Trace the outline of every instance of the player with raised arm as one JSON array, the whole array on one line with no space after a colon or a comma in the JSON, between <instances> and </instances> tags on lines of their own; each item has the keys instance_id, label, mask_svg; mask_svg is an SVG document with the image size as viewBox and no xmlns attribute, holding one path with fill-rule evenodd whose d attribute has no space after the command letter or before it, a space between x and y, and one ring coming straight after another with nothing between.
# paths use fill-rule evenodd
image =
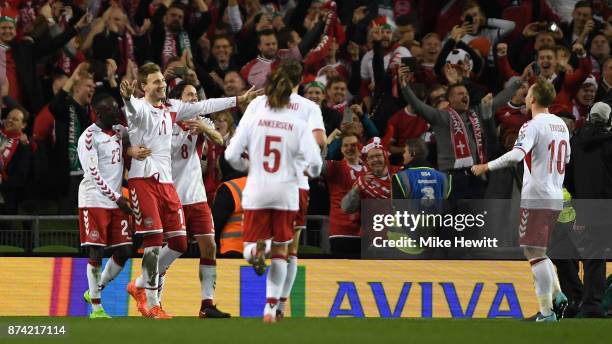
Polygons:
<instances>
[{"instance_id":1,"label":"player with raised arm","mask_svg":"<svg viewBox=\"0 0 612 344\"><path fill-rule=\"evenodd\" d=\"M132 144L146 146L153 153L143 161L133 161L128 176L128 183L131 201L135 219L135 232L143 237L144 251L141 276L128 284L128 292L136 300L138 309L146 318L167 319L171 317L161 308L158 297L158 286L159 268L165 269L187 249L186 233L184 221L184 213L172 181L171 153L172 125L177 121L194 118L199 114L207 114L236 106L240 98L249 98L250 91L243 96L205 100L193 103L188 103L177 100L166 100L166 83L159 66L153 63L148 63L140 67L137 82L144 91L144 98L139 99L132 96L136 86L136 81L132 83L125 81L121 84L121 95L125 103L129 137ZM168 244L162 248L164 236Z\"/></svg>"},{"instance_id":2,"label":"player with raised arm","mask_svg":"<svg viewBox=\"0 0 612 344\"><path fill-rule=\"evenodd\" d=\"M513 149L500 157L488 163L472 166L472 172L477 176L486 172L508 167L522 160L525 165L521 195L521 214L519 229L519 244L523 247L525 256L530 262L535 282L535 288L540 308L536 321L556 321L562 317L567 304L567 298L561 291L557 274L553 264L546 254L547 246L563 205L563 183L566 165L570 158L569 131L563 120L555 115L548 112L548 108L554 101L556 95L554 85L540 78L535 84L530 87L526 99L526 105L531 111L532 119L524 124L520 130Z\"/></svg>"},{"instance_id":3,"label":"player with raised arm","mask_svg":"<svg viewBox=\"0 0 612 344\"><path fill-rule=\"evenodd\" d=\"M261 275L265 267L265 240L272 239L271 255L272 261L267 277L266 303L263 315L264 322L276 322L276 313L287 275L287 259L288 245L293 239L292 229L296 212L299 208L299 177L305 173L312 177L319 176L322 164L320 150L313 136L311 126L297 113L304 110L303 103L296 102L294 95L301 79L302 68L299 62L294 60L285 60L269 77L265 90L265 95L257 98L249 105L234 136L225 152L225 157L229 164L237 170L248 170L249 174L243 194L242 204L244 211L243 233L244 243L244 257Z\"/></svg>"},{"instance_id":4,"label":"player with raised arm","mask_svg":"<svg viewBox=\"0 0 612 344\"><path fill-rule=\"evenodd\" d=\"M121 195L121 190L123 175L123 146L122 139L126 129L119 124L120 107L111 95L101 94L94 99L93 105L97 115L97 121L85 130L78 140L78 156L85 175L79 186L78 201L81 245L88 248L89 261L87 267L88 290L85 291L84 298L93 307L89 318L111 318L103 309L101 302L101 290L120 273L125 263L131 255L132 242L128 228L128 217L132 212L127 199ZM105 247L115 250L101 274L100 270Z\"/></svg>"},{"instance_id":5,"label":"player with raised arm","mask_svg":"<svg viewBox=\"0 0 612 344\"><path fill-rule=\"evenodd\" d=\"M216 259L215 230L211 211L207 201L200 164L207 136L220 146L224 142L221 134L214 129L214 125L210 119L205 118L176 122L173 127L172 148L172 173L174 184L183 207L187 233L196 240L200 251L199 276L201 287L202 299L199 314L199 318L229 318L230 314L221 311L213 304L214 292L216 281ZM179 86L170 94L172 98L177 98L185 102L198 102L197 90L193 85L186 83ZM162 281L166 271L160 266L160 291L163 285ZM175 97L172 95L176 91Z\"/></svg>"}]
</instances>

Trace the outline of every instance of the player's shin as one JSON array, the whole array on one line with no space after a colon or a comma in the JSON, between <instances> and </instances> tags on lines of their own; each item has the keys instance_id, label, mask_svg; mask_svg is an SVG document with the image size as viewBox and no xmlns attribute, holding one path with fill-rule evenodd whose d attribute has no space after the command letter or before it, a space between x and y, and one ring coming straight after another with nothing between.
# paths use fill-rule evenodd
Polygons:
<instances>
[{"instance_id":1,"label":"player's shin","mask_svg":"<svg viewBox=\"0 0 612 344\"><path fill-rule=\"evenodd\" d=\"M216 262L215 258L216 252L216 248L213 235L204 235L196 238L200 252L199 277L202 295L202 302L201 309L204 309L213 306L214 293L216 282L217 273L216 272Z\"/></svg>"},{"instance_id":2,"label":"player's shin","mask_svg":"<svg viewBox=\"0 0 612 344\"><path fill-rule=\"evenodd\" d=\"M101 275L99 286L99 291L103 290L105 286L113 280L121 271L126 262L130 257L132 248L131 245L124 245L116 248L111 257L107 262Z\"/></svg>"},{"instance_id":3,"label":"player's shin","mask_svg":"<svg viewBox=\"0 0 612 344\"><path fill-rule=\"evenodd\" d=\"M264 311L264 317L276 317L276 311L279 299L281 295L287 273L287 259L286 255L287 249L287 245L272 246L272 262L267 276L266 293L267 302Z\"/></svg>"},{"instance_id":4,"label":"player's shin","mask_svg":"<svg viewBox=\"0 0 612 344\"><path fill-rule=\"evenodd\" d=\"M88 285L90 301L92 305L92 310L96 311L100 308L101 300L101 293L98 287L100 280L100 274L102 259L104 251L104 248L100 246L90 246L88 252L89 258L87 267L86 271L87 275Z\"/></svg>"},{"instance_id":5,"label":"player's shin","mask_svg":"<svg viewBox=\"0 0 612 344\"><path fill-rule=\"evenodd\" d=\"M294 238L292 242L289 246L289 251L287 263L287 274L283 286L281 294L279 301L278 310L281 314L284 313L285 309L286 303L290 295L297 273L298 258L297 257L297 251L299 243L299 240L301 229L295 230Z\"/></svg>"},{"instance_id":6,"label":"player's shin","mask_svg":"<svg viewBox=\"0 0 612 344\"><path fill-rule=\"evenodd\" d=\"M552 292L552 288L553 284L552 277L548 270L546 262L548 258L544 256L544 257L533 258L529 260L532 270L534 278L536 295L539 303L540 313L544 316L548 316L553 313Z\"/></svg>"},{"instance_id":7,"label":"player's shin","mask_svg":"<svg viewBox=\"0 0 612 344\"><path fill-rule=\"evenodd\" d=\"M187 242L186 235L180 235L169 238L167 241L167 245L163 246L160 251L159 262L159 268L161 273L165 273L172 263L184 253L187 251Z\"/></svg>"},{"instance_id":8,"label":"player's shin","mask_svg":"<svg viewBox=\"0 0 612 344\"><path fill-rule=\"evenodd\" d=\"M145 291L147 302L147 308L151 308L155 306L159 306L158 295L159 255L161 250L160 246L145 247L142 263L142 276L141 276L145 286Z\"/></svg>"},{"instance_id":9,"label":"player's shin","mask_svg":"<svg viewBox=\"0 0 612 344\"><path fill-rule=\"evenodd\" d=\"M91 300L92 310L95 311L99 309L101 304L101 291L97 288L100 280L100 271L101 261L96 261L90 259L87 266L87 277L90 296Z\"/></svg>"}]
</instances>

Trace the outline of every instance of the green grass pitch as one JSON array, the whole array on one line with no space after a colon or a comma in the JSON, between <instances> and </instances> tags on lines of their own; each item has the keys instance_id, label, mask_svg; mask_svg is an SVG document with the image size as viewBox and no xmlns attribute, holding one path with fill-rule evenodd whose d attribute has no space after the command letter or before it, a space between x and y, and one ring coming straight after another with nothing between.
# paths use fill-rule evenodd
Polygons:
<instances>
[{"instance_id":1,"label":"green grass pitch","mask_svg":"<svg viewBox=\"0 0 612 344\"><path fill-rule=\"evenodd\" d=\"M262 324L261 319L249 318L217 319L201 319L190 317L179 317L169 320L161 321L133 317L95 320L71 317L0 317L0 343L102 343L106 344L199 343L229 343L242 344L263 343L272 344L323 343L346 344L369 343L444 343L448 344L465 343L510 343L514 344L531 343L597 343L607 341L612 327L612 321L604 319L590 320L578 320L570 319L555 323L533 323L510 319L391 319L369 318L364 319L344 318L311 318L287 319L275 324ZM7 335L7 325L66 325L67 335L59 337L33 337L29 336L11 337Z\"/></svg>"}]
</instances>

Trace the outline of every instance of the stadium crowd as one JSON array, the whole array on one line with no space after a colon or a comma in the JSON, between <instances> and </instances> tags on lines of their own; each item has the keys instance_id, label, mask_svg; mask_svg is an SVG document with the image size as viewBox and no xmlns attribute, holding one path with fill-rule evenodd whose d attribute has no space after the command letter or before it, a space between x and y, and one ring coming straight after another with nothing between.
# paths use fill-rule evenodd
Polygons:
<instances>
[{"instance_id":1,"label":"stadium crowd","mask_svg":"<svg viewBox=\"0 0 612 344\"><path fill-rule=\"evenodd\" d=\"M77 141L85 129L96 120L91 104L96 94L109 93L122 105L119 84L136 80L139 66L151 61L161 66L171 99L202 99L243 95L250 87L263 88L267 77L283 59L294 58L304 63L300 93L320 106L325 126L328 148L321 178L310 180L310 214L330 215L329 235L333 253L348 254L360 251L359 199L390 197L391 180L383 178L407 166L432 166L452 177L451 199L511 198L521 175L516 169L492 172L488 179L469 173L471 166L493 160L512 148L522 125L530 119L524 102L529 86L541 77L554 85L557 95L550 111L563 119L572 133L600 122L609 131L610 110L612 79L610 44L612 37L612 10L605 1L539 0L496 0L492 1L352 0L136 0L46 1L1 0L0 5L0 90L2 94L2 128L0 136L0 214L76 214L78 187L84 175L77 154ZM226 228L228 232L239 230L232 221L237 212L242 174L232 169L222 156L248 103L210 115L223 140L207 140L201 165L206 191L217 229L217 242ZM580 182L571 183L570 190L588 198L595 195L577 191ZM587 158L582 164L598 165Z\"/></svg>"}]
</instances>

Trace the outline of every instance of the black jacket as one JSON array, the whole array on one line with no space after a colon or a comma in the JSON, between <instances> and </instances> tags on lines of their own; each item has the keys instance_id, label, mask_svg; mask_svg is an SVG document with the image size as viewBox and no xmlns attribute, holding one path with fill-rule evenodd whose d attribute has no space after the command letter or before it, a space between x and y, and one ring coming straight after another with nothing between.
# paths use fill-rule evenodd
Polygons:
<instances>
[{"instance_id":1,"label":"black jacket","mask_svg":"<svg viewBox=\"0 0 612 344\"><path fill-rule=\"evenodd\" d=\"M36 41L26 40L15 40L10 43L10 51L12 52L15 63L20 86L20 91L22 98L22 105L31 113L37 113L44 104L44 97L41 78L36 72L36 65L42 57L56 53L60 49L74 37L77 33L73 26L68 26L64 32L59 35L47 40L40 40Z\"/></svg>"},{"instance_id":2,"label":"black jacket","mask_svg":"<svg viewBox=\"0 0 612 344\"><path fill-rule=\"evenodd\" d=\"M49 110L52 114L55 120L55 143L45 142L38 142L38 148L35 155L37 170L35 172L37 177L38 187L45 191L41 196L53 198L62 197L69 188L70 182L69 136L70 126L70 107L74 111L80 123L80 128L83 133L92 123L90 117L90 112L88 107L84 107L80 105L67 93L61 89L56 95L49 105ZM80 132L75 137L75 141L78 142Z\"/></svg>"},{"instance_id":3,"label":"black jacket","mask_svg":"<svg viewBox=\"0 0 612 344\"><path fill-rule=\"evenodd\" d=\"M588 123L570 140L571 152L570 164L567 166L566 187L575 199L573 204L577 214L576 222L585 225L609 225L610 221L608 216L602 216L602 214L609 214L612 195L612 133L602 125L595 125Z\"/></svg>"},{"instance_id":4,"label":"black jacket","mask_svg":"<svg viewBox=\"0 0 612 344\"><path fill-rule=\"evenodd\" d=\"M4 206L1 207L3 214L17 214L18 206L19 202L21 202L26 194L26 186L28 185L32 160L32 148L31 144L24 145L20 142L8 166L6 165L8 177L0 185L0 190L4 199Z\"/></svg>"},{"instance_id":5,"label":"black jacket","mask_svg":"<svg viewBox=\"0 0 612 344\"><path fill-rule=\"evenodd\" d=\"M612 198L612 132L608 131L603 125L595 125L588 122L583 128L579 129L570 142L571 150L571 155L570 162L568 166L568 174L566 178L569 178L568 189L574 198L583 199L607 199Z\"/></svg>"}]
</instances>

